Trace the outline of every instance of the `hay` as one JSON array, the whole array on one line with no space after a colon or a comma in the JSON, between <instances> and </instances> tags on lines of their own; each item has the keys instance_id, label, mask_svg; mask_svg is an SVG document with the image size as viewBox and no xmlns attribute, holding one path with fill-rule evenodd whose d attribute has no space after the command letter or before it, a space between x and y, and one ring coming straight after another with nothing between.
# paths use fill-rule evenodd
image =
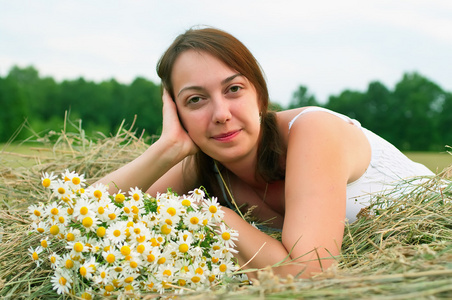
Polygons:
<instances>
[{"instance_id":1,"label":"hay","mask_svg":"<svg viewBox=\"0 0 452 300\"><path fill-rule=\"evenodd\" d=\"M399 193L389 193L376 196L368 211L364 211L356 222L346 225L341 255L336 266L309 280L300 280L275 276L269 267L260 271L258 280L251 285L224 284L213 290L186 294L183 298L192 299L291 299L295 298L318 299L347 299L354 298L391 299L427 299L452 297L452 184L450 180L452 166L430 179L410 183L412 189ZM39 155L21 155L21 159L27 159L32 162L31 167L12 168L3 154L0 158L0 261L0 298L48 299L61 298L52 289L50 281L51 269L47 263L37 269L28 255L28 248L40 244L36 235L28 235L30 221L26 207L32 203L48 201L40 185L41 172L63 172L66 168L85 175L91 183L142 153L148 146L143 137L137 137L136 133L121 126L116 135L108 137L100 135L97 140L87 138L81 128L72 124L76 130L71 133L65 130L59 133L50 133L43 137L36 136L33 141L41 143ZM156 299L158 295L142 295L141 299Z\"/></svg>"}]
</instances>

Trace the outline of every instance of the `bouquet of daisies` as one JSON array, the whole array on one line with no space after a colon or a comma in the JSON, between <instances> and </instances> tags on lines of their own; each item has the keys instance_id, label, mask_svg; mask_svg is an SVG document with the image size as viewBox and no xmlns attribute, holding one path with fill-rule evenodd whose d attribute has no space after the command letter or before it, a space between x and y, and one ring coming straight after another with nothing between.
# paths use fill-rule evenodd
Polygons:
<instances>
[{"instance_id":1,"label":"bouquet of daisies","mask_svg":"<svg viewBox=\"0 0 452 300\"><path fill-rule=\"evenodd\" d=\"M119 191L111 196L104 184L86 185L84 176L67 170L58 178L52 174L44 173L42 177L42 184L49 192L51 199L46 205L42 204L32 205L28 208L32 221L32 234L42 234L40 245L29 249L31 259L39 266L47 259L53 269L52 284L58 294L70 293L89 299L95 294L106 295L138 295L143 292L151 292L160 293L202 289L219 283L226 278L245 279L233 274L238 268L233 257L235 242L238 236L237 232L229 228L222 222L223 212L215 197L208 198L202 189L195 189L187 195L179 196L169 190L165 193L152 197L137 188L132 188L127 192Z\"/></svg>"}]
</instances>

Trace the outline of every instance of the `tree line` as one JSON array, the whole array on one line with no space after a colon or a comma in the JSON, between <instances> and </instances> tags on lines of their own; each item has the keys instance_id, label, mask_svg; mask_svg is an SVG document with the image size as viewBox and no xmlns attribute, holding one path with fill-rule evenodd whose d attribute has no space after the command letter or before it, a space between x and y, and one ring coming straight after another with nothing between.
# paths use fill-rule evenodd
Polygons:
<instances>
[{"instance_id":1,"label":"tree line","mask_svg":"<svg viewBox=\"0 0 452 300\"><path fill-rule=\"evenodd\" d=\"M123 120L130 125L136 116L135 128L150 135L161 133L162 116L161 91L159 85L139 76L130 84L120 83L113 79L97 83L81 78L59 82L50 77L41 77L33 66L22 68L14 66L5 77L0 77L0 142L7 142L26 119L34 131L56 130L62 127L65 112L69 112L70 120L82 119L82 126L89 134L93 132L114 133ZM324 107L347 115L360 121L363 126L385 138L403 151L445 151L445 145L452 145L452 94L420 74L415 72L404 74L392 91L379 81L370 82L366 91L345 90L338 95L331 95L324 105L319 102L306 86L300 85L294 93L288 107L283 107L275 102L271 105L278 110L314 105ZM25 138L27 133L21 131L18 138Z\"/></svg>"}]
</instances>

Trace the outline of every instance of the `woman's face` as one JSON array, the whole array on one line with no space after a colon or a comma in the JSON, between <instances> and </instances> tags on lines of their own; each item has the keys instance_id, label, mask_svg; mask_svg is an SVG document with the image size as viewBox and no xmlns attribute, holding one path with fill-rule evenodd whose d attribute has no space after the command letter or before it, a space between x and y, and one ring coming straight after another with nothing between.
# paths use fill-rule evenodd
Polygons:
<instances>
[{"instance_id":1,"label":"woman's face","mask_svg":"<svg viewBox=\"0 0 452 300\"><path fill-rule=\"evenodd\" d=\"M254 87L245 77L216 58L208 53L189 50L184 52L177 58L173 67L171 80L172 80L174 96L181 122L191 138L204 153L217 160L224 163L232 162L256 153L260 131L258 97Z\"/></svg>"}]
</instances>

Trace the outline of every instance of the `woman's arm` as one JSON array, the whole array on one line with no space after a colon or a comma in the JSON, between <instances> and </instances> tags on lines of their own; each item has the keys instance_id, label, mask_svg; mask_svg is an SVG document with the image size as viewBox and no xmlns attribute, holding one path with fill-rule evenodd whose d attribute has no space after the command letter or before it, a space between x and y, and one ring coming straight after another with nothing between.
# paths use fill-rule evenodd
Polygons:
<instances>
[{"instance_id":1,"label":"woman's arm","mask_svg":"<svg viewBox=\"0 0 452 300\"><path fill-rule=\"evenodd\" d=\"M148 190L155 182L171 169L174 169L168 177L168 184L182 186L182 160L198 151L197 147L182 127L179 120L176 107L168 93L165 90L162 97L163 103L163 129L160 138L154 143L142 154L134 160L115 171L102 178L99 182L109 185L109 190L111 193L116 192L119 188L126 192L131 187L138 187L144 191Z\"/></svg>"},{"instance_id":2,"label":"woman's arm","mask_svg":"<svg viewBox=\"0 0 452 300\"><path fill-rule=\"evenodd\" d=\"M349 143L358 132L348 124L334 116L321 112L317 113L313 112L300 117L293 126L290 133L288 144L285 195L285 212L281 243L249 225L238 216L229 210L226 214L225 221L229 226L239 231L239 239L237 246L239 263L244 264L256 254L246 268L262 268L268 265L274 265L286 259L293 260L297 264L287 264L275 268L275 272L284 276L288 274L296 275L301 273L301 277L311 277L314 273L325 270L335 262L333 257L339 255L343 237L346 203L346 185L355 165L356 149Z\"/></svg>"}]
</instances>

